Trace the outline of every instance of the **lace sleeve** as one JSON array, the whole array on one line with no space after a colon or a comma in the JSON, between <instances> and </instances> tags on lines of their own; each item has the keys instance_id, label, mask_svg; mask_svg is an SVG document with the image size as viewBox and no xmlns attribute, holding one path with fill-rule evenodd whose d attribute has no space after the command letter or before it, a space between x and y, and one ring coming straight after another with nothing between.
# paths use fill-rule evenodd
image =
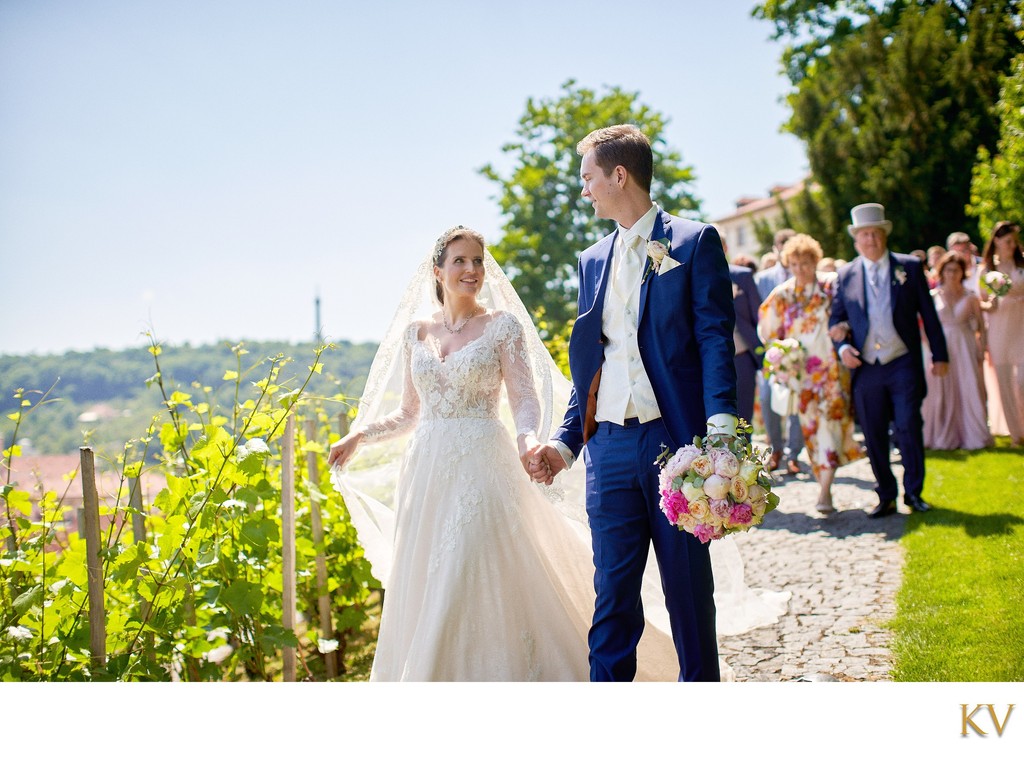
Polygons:
<instances>
[{"instance_id":1,"label":"lace sleeve","mask_svg":"<svg viewBox=\"0 0 1024 759\"><path fill-rule=\"evenodd\" d=\"M536 435L540 420L540 405L537 397L534 380L522 326L514 316L507 312L502 312L494 317L503 321L495 327L499 330L498 343L501 369L517 433Z\"/></svg>"},{"instance_id":2,"label":"lace sleeve","mask_svg":"<svg viewBox=\"0 0 1024 759\"><path fill-rule=\"evenodd\" d=\"M403 346L403 384L401 404L398 409L376 421L366 425L360 429L364 436L364 442L379 442L391 439L411 430L417 423L420 411L419 397L412 381L411 358L413 344L418 338L419 324L412 324L407 331Z\"/></svg>"}]
</instances>

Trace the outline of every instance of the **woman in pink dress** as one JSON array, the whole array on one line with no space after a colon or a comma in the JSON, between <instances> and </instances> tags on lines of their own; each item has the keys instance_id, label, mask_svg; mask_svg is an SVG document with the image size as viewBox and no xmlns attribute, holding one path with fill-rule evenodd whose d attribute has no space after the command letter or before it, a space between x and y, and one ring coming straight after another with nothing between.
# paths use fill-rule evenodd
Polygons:
<instances>
[{"instance_id":1,"label":"woman in pink dress","mask_svg":"<svg viewBox=\"0 0 1024 759\"><path fill-rule=\"evenodd\" d=\"M850 397L850 380L848 372L838 361L828 329L829 316L837 279L835 272L815 272L822 255L820 244L807 234L798 234L788 240L781 253L781 261L794 276L771 291L759 309L758 334L766 345L773 340L796 339L803 349L804 363L799 391L795 404L814 476L820 488L816 509L825 515L834 511L831 490L836 468L863 456L863 451L853 438L853 424Z\"/></svg>"},{"instance_id":2,"label":"woman in pink dress","mask_svg":"<svg viewBox=\"0 0 1024 759\"><path fill-rule=\"evenodd\" d=\"M926 372L928 390L921 409L924 422L924 441L926 448L949 450L964 449L973 450L992 446L992 438L988 429L982 373L982 358L985 348L986 330L979 298L963 286L967 268L957 252L948 252L941 258L936 268L940 284L932 292L937 313L942 324L949 354L949 372L941 377Z\"/></svg>"},{"instance_id":3,"label":"woman in pink dress","mask_svg":"<svg viewBox=\"0 0 1024 759\"><path fill-rule=\"evenodd\" d=\"M986 377L989 399L989 416L991 429L994 434L1009 434L1014 445L1024 444L1024 252L1020 242L1018 225L1008 221L1000 221L995 226L983 254L984 263L980 276L982 282L988 273L998 271L1009 277L1012 285L1007 294L996 297L981 286L988 318L988 363Z\"/></svg>"}]
</instances>

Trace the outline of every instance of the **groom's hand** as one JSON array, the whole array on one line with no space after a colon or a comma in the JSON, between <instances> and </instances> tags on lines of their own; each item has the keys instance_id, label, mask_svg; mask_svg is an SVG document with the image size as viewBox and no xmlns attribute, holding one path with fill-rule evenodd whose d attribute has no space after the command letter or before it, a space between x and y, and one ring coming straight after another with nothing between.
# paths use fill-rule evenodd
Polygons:
<instances>
[{"instance_id":1,"label":"groom's hand","mask_svg":"<svg viewBox=\"0 0 1024 759\"><path fill-rule=\"evenodd\" d=\"M550 444L543 444L531 451L525 463L528 473L534 481L550 486L557 474L566 468L565 462L558 450Z\"/></svg>"}]
</instances>

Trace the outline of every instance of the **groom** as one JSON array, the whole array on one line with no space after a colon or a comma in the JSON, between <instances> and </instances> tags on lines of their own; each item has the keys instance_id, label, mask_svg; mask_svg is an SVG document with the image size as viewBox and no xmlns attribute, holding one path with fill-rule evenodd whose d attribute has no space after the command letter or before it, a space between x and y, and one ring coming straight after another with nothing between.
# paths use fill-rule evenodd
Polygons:
<instances>
[{"instance_id":1,"label":"groom","mask_svg":"<svg viewBox=\"0 0 1024 759\"><path fill-rule=\"evenodd\" d=\"M572 465L582 448L587 472L587 507L594 548L596 606L589 636L591 681L630 681L636 676L636 649L645 623L640 597L642 576L653 542L680 667L680 681L716 681L720 679L709 545L671 525L659 509L658 468L653 463L664 445L673 450L706 433L733 435L736 430L736 391L733 296L728 265L715 228L669 215L650 200L653 157L649 139L633 125L617 125L593 131L578 144L584 197L592 203L596 217L617 221L616 229L580 255L578 315L568 346L573 389L564 421L549 444L537 448L530 470L537 481L549 482L561 470Z\"/></svg>"}]
</instances>

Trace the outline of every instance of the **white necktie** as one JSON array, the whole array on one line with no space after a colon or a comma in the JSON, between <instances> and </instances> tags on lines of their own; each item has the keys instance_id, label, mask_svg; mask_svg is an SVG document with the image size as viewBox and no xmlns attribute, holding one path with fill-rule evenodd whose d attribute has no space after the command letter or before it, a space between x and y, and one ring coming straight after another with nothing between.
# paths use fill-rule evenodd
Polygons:
<instances>
[{"instance_id":1,"label":"white necktie","mask_svg":"<svg viewBox=\"0 0 1024 759\"><path fill-rule=\"evenodd\" d=\"M626 240L623 249L623 255L618 269L617 284L619 293L624 299L628 299L634 291L638 290L641 274L641 264L639 250L642 239L638 235Z\"/></svg>"}]
</instances>

